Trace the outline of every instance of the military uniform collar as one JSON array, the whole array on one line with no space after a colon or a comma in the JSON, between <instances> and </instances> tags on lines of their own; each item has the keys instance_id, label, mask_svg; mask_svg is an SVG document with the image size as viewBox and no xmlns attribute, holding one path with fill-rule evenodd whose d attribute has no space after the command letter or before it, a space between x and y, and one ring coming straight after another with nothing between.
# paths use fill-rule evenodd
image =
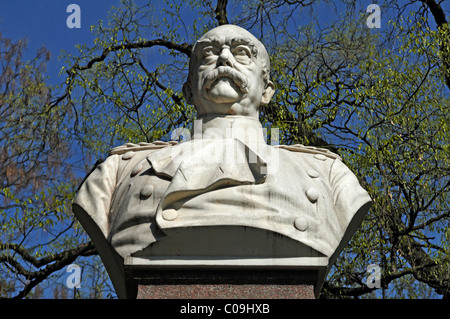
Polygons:
<instances>
[{"instance_id":1,"label":"military uniform collar","mask_svg":"<svg viewBox=\"0 0 450 319\"><path fill-rule=\"evenodd\" d=\"M199 118L194 121L192 139L208 139L213 138L217 139L236 138L247 144L260 143L266 143L264 131L261 124L258 119L251 118L251 117L232 115L223 115L211 114Z\"/></svg>"}]
</instances>

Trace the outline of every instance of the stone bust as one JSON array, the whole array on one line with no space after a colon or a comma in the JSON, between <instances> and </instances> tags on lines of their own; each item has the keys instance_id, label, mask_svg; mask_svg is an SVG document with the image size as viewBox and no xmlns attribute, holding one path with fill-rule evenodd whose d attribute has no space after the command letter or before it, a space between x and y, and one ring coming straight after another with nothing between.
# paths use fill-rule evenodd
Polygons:
<instances>
[{"instance_id":1,"label":"stone bust","mask_svg":"<svg viewBox=\"0 0 450 319\"><path fill-rule=\"evenodd\" d=\"M270 78L270 61L264 45L246 30L234 25L223 25L209 31L195 44L191 57L187 82L182 89L188 103L195 105L199 116L193 127L191 140L180 142L128 143L111 150L107 159L90 174L81 186L73 205L74 213L95 243L114 284L120 285L120 266L129 257L137 258L149 265L220 265L227 267L235 265L329 267L353 234L371 205L371 198L360 185L356 177L342 162L339 156L326 150L298 145L287 146L266 144L264 131L258 119L260 105L269 103L275 90Z\"/></svg>"}]
</instances>

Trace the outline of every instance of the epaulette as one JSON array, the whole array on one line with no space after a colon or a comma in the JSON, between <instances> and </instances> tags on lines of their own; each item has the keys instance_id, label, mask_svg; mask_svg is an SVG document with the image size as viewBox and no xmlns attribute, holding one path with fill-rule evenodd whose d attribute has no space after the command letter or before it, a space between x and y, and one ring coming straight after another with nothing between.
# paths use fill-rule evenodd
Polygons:
<instances>
[{"instance_id":1,"label":"epaulette","mask_svg":"<svg viewBox=\"0 0 450 319\"><path fill-rule=\"evenodd\" d=\"M285 149L290 151L306 153L325 156L329 158L342 160L340 156L339 155L334 153L329 150L324 148L320 148L312 146L305 146L301 144L297 144L293 145L275 145L274 147Z\"/></svg>"},{"instance_id":2,"label":"epaulette","mask_svg":"<svg viewBox=\"0 0 450 319\"><path fill-rule=\"evenodd\" d=\"M176 141L171 141L167 142L161 141L156 141L150 143L144 142L140 142L136 144L134 143L127 143L112 149L108 152L108 156L110 156L116 154L120 155L131 151L135 152L140 151L148 150L159 149L178 144L178 142Z\"/></svg>"}]
</instances>

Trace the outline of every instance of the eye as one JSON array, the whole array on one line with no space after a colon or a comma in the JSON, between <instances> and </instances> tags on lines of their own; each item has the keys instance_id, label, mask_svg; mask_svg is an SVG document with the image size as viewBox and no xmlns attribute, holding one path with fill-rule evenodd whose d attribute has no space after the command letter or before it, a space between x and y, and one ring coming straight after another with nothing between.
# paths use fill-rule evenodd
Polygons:
<instances>
[{"instance_id":1,"label":"eye","mask_svg":"<svg viewBox=\"0 0 450 319\"><path fill-rule=\"evenodd\" d=\"M204 64L209 64L214 62L217 57L219 53L217 48L210 46L203 48L203 50L201 52L202 59Z\"/></svg>"},{"instance_id":2,"label":"eye","mask_svg":"<svg viewBox=\"0 0 450 319\"><path fill-rule=\"evenodd\" d=\"M246 47L248 46L241 45L237 45L233 50L233 54L235 57L236 61L237 61L240 63L247 64L251 62L252 55L251 52L250 48Z\"/></svg>"},{"instance_id":3,"label":"eye","mask_svg":"<svg viewBox=\"0 0 450 319\"><path fill-rule=\"evenodd\" d=\"M245 55L249 57L251 56L251 52L250 52L249 48L248 48L244 46L239 46L234 50L235 52L235 54L240 55Z\"/></svg>"},{"instance_id":4,"label":"eye","mask_svg":"<svg viewBox=\"0 0 450 319\"><path fill-rule=\"evenodd\" d=\"M204 48L203 48L201 52L202 56L202 57L206 57L214 55L219 55L219 49L213 46L208 46Z\"/></svg>"},{"instance_id":5,"label":"eye","mask_svg":"<svg viewBox=\"0 0 450 319\"><path fill-rule=\"evenodd\" d=\"M209 56L214 54L213 52L213 48L210 47L208 48L203 49L202 54L203 57Z\"/></svg>"}]
</instances>

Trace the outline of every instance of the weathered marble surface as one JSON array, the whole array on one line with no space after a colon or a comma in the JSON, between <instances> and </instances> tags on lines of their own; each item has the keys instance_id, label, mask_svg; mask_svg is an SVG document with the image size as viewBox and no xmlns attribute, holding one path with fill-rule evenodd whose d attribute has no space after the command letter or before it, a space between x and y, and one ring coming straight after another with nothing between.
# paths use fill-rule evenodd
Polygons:
<instances>
[{"instance_id":1,"label":"weathered marble surface","mask_svg":"<svg viewBox=\"0 0 450 319\"><path fill-rule=\"evenodd\" d=\"M269 77L270 63L264 47L253 35L236 26L226 25L211 30L197 42L191 58L189 76L183 90L188 102L196 106L199 116L192 130L192 139L184 142L129 143L111 150L107 159L93 171L82 185L74 202L74 212L94 241L118 291L124 291L123 266L125 258L131 265L162 267L166 265L191 267L202 266L244 267L263 266L320 268L323 275L351 237L371 205L371 200L354 175L342 162L339 156L323 149L302 146L267 145L264 132L258 119L259 106L269 102L274 92L274 86Z\"/></svg>"}]
</instances>

